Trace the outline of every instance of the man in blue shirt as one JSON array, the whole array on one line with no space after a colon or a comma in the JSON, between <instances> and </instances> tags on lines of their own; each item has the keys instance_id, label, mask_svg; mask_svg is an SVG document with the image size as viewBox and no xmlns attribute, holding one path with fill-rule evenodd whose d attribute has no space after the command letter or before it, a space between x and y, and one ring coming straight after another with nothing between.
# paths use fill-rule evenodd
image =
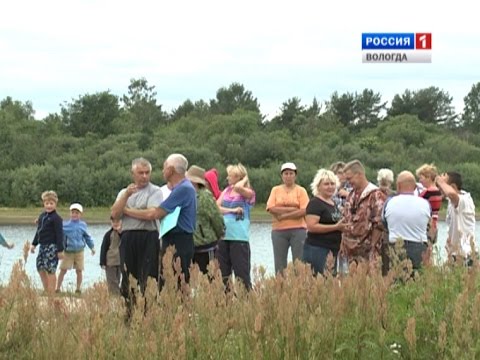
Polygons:
<instances>
[{"instance_id":1,"label":"man in blue shirt","mask_svg":"<svg viewBox=\"0 0 480 360\"><path fill-rule=\"evenodd\" d=\"M168 198L156 207L145 209L135 209L126 207L122 212L128 216L142 220L153 220L157 219L162 220L168 215L174 213L177 207L179 208L178 220L176 221L176 225L165 234L160 234L162 238L162 253L164 253L168 247L173 245L175 248L175 258L180 257L182 272L185 277L185 281L189 282L189 267L193 257L194 249L193 235L196 225L196 193L195 189L191 183L186 177L186 173L188 166L188 161L182 154L170 154L163 165L163 174L164 178L172 187L172 191Z\"/></svg>"}]
</instances>

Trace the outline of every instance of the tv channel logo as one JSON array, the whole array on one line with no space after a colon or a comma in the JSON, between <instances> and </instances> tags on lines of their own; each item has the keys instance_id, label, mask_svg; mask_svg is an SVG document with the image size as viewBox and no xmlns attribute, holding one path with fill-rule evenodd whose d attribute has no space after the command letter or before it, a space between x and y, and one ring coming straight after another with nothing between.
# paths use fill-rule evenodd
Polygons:
<instances>
[{"instance_id":1,"label":"tv channel logo","mask_svg":"<svg viewBox=\"0 0 480 360\"><path fill-rule=\"evenodd\" d=\"M362 63L396 63L400 62L411 63L431 63L432 37L432 33L362 33Z\"/></svg>"}]
</instances>

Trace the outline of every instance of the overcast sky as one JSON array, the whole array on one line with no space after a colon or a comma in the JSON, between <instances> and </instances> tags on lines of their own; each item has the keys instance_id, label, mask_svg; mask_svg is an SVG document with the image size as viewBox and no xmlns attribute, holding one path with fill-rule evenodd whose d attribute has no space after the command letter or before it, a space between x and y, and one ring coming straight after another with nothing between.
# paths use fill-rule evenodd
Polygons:
<instances>
[{"instance_id":1,"label":"overcast sky","mask_svg":"<svg viewBox=\"0 0 480 360\"><path fill-rule=\"evenodd\" d=\"M38 119L59 111L61 103L70 102L82 95L108 90L120 96L126 93L131 79L144 77L156 88L158 101L168 112L187 100L212 99L219 88L239 81L258 98L263 114L273 117L286 99L296 96L307 106L315 97L322 102L329 99L332 92L359 92L366 88L382 93L383 101L391 101L394 95L408 89L415 90L435 85L449 93L458 112L463 111L463 98L480 79L480 31L478 25L478 13L472 9L474 2L459 0L447 4L406 0L401 3L369 0L359 1L281 1L244 0L235 2L223 0L182 1L112 0L99 1L85 0L14 0L2 4L2 19L0 23L0 98L11 96L18 101L32 101ZM432 64L362 64L361 32L432 32Z\"/></svg>"}]
</instances>

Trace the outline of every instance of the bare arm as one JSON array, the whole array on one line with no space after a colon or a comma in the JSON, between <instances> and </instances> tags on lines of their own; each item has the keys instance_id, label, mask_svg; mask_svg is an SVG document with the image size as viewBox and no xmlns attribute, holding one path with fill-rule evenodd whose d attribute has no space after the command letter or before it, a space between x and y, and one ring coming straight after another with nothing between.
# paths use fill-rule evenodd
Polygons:
<instances>
[{"instance_id":1,"label":"bare arm","mask_svg":"<svg viewBox=\"0 0 480 360\"><path fill-rule=\"evenodd\" d=\"M296 219L304 217L306 213L306 209L297 209L292 211L283 213L276 216L278 220L292 219Z\"/></svg>"},{"instance_id":2,"label":"bare arm","mask_svg":"<svg viewBox=\"0 0 480 360\"><path fill-rule=\"evenodd\" d=\"M319 223L320 219L320 216L309 214L305 216L307 227L308 232L320 234L327 233L334 231L343 231L346 226L343 219L335 224L323 224Z\"/></svg>"},{"instance_id":3,"label":"bare arm","mask_svg":"<svg viewBox=\"0 0 480 360\"><path fill-rule=\"evenodd\" d=\"M159 207L154 207L150 208L144 209L124 208L123 213L128 216L134 218L141 220L152 220L161 219L165 217L168 213L163 209Z\"/></svg>"},{"instance_id":4,"label":"bare arm","mask_svg":"<svg viewBox=\"0 0 480 360\"><path fill-rule=\"evenodd\" d=\"M459 201L459 197L458 193L452 186L447 183L448 179L448 175L446 174L442 174L441 176L437 176L436 179L436 183L445 196L449 198L455 208L458 206Z\"/></svg>"},{"instance_id":5,"label":"bare arm","mask_svg":"<svg viewBox=\"0 0 480 360\"><path fill-rule=\"evenodd\" d=\"M338 190L338 195L343 198L346 198L348 196L349 192L350 191L348 191L344 188L342 188Z\"/></svg>"},{"instance_id":6,"label":"bare arm","mask_svg":"<svg viewBox=\"0 0 480 360\"><path fill-rule=\"evenodd\" d=\"M111 209L111 214L112 218L116 219L120 219L122 216L124 212L123 211L126 206L128 199L133 193L137 191L137 188L135 184L130 184L119 198L118 197Z\"/></svg>"},{"instance_id":7,"label":"bare arm","mask_svg":"<svg viewBox=\"0 0 480 360\"><path fill-rule=\"evenodd\" d=\"M434 225L434 223L432 219L430 219L427 228L427 237L430 239L435 239L435 236L437 232L437 228Z\"/></svg>"},{"instance_id":8,"label":"bare arm","mask_svg":"<svg viewBox=\"0 0 480 360\"><path fill-rule=\"evenodd\" d=\"M243 213L243 208L239 207L234 208L230 208L224 207L221 205L223 201L224 194L226 190L224 190L219 197L216 202L219 209L222 214L226 214L230 213L239 214Z\"/></svg>"},{"instance_id":9,"label":"bare arm","mask_svg":"<svg viewBox=\"0 0 480 360\"><path fill-rule=\"evenodd\" d=\"M253 197L254 193L252 189L248 187L246 187L246 183L248 182L248 178L246 175L242 180L238 181L233 187L234 190L241 195L247 200L249 200Z\"/></svg>"},{"instance_id":10,"label":"bare arm","mask_svg":"<svg viewBox=\"0 0 480 360\"><path fill-rule=\"evenodd\" d=\"M275 216L289 213L299 210L298 207L288 206L274 206L270 208L269 207L268 211L270 214L275 215Z\"/></svg>"}]
</instances>

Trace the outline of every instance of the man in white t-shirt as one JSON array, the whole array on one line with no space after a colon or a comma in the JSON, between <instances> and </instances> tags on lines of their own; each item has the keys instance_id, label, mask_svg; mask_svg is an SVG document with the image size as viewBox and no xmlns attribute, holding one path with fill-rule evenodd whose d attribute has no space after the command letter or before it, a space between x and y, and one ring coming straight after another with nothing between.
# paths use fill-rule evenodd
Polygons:
<instances>
[{"instance_id":1,"label":"man in white t-shirt","mask_svg":"<svg viewBox=\"0 0 480 360\"><path fill-rule=\"evenodd\" d=\"M475 206L472 198L470 194L462 189L462 179L460 174L456 172L448 172L436 177L437 186L448 199L448 204L446 221L448 226L447 249L448 254L453 256L454 260L458 256L462 256L467 264L471 262L470 257L472 253L472 244L476 249L475 228Z\"/></svg>"},{"instance_id":2,"label":"man in white t-shirt","mask_svg":"<svg viewBox=\"0 0 480 360\"><path fill-rule=\"evenodd\" d=\"M397 178L397 194L387 201L383 213L383 220L387 225L389 233L389 243L392 248L399 239L403 240L407 258L411 261L414 270L420 269L422 265L422 256L427 248L427 236L428 226L431 220L431 211L429 202L423 198L414 195L416 187L415 177L410 171L402 171Z\"/></svg>"}]
</instances>

